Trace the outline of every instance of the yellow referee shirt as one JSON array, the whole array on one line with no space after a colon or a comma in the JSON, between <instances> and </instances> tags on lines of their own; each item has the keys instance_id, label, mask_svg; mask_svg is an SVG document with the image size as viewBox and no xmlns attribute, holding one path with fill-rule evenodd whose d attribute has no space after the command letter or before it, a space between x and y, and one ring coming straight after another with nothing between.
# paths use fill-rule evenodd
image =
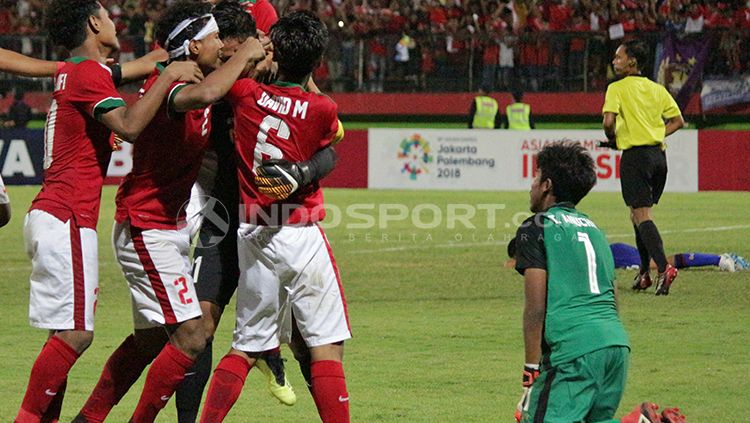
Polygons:
<instances>
[{"instance_id":1,"label":"yellow referee shirt","mask_svg":"<svg viewBox=\"0 0 750 423\"><path fill-rule=\"evenodd\" d=\"M628 76L620 80L612 83L608 87L602 112L616 113L616 125L615 132L618 149L625 150L635 146L659 145L663 143L665 138L665 126L664 119L670 119L681 115L678 105L665 87L642 76Z\"/></svg>"}]
</instances>

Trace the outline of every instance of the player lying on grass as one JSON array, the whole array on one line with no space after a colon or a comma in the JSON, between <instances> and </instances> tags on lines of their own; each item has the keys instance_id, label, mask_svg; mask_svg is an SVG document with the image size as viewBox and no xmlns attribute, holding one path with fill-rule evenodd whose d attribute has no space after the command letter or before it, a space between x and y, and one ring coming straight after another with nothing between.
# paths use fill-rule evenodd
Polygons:
<instances>
[{"instance_id":1,"label":"player lying on grass","mask_svg":"<svg viewBox=\"0 0 750 423\"><path fill-rule=\"evenodd\" d=\"M220 99L246 70L266 56L258 39L248 39L229 60L217 69L222 44L217 23L210 13L211 5L198 0L182 0L174 3L162 14L156 27L156 39L169 53L171 62L196 63L207 77L199 84L174 83L153 121L134 142L133 170L125 177L118 191L113 242L117 259L130 288L135 329L111 355L94 390L78 416L78 421L101 422L152 361L141 396L131 419L133 423L152 422L166 404L205 345L205 335L200 318L201 312L190 272L189 255L190 243L183 206L187 201L209 139L211 104ZM140 91L148 94L163 68L159 65Z\"/></svg>"},{"instance_id":2,"label":"player lying on grass","mask_svg":"<svg viewBox=\"0 0 750 423\"><path fill-rule=\"evenodd\" d=\"M613 422L631 423L684 421L677 409L670 409L658 416L652 404L645 403L622 419L613 419L624 392L630 351L629 340L618 314L614 273L614 262L604 234L593 221L575 207L596 184L595 162L584 148L574 143L554 143L546 146L538 155L538 171L530 189L530 208L533 213L518 229L515 256L517 260L514 268L524 277L525 295L523 327L526 362L522 376L523 396L517 407L516 420L522 422Z\"/></svg>"},{"instance_id":3,"label":"player lying on grass","mask_svg":"<svg viewBox=\"0 0 750 423\"><path fill-rule=\"evenodd\" d=\"M669 263L679 269L698 267L716 266L723 271L733 272L746 270L750 269L750 264L742 257L734 253L725 253L720 255L705 253L694 252L692 253L680 253L673 255L667 256ZM641 261L640 256L636 247L622 243L611 243L610 247L614 261L615 268L626 269L636 269L640 267ZM514 238L508 243L507 251L509 259L505 262L505 267L514 268L515 264L516 238ZM656 265L652 260L651 265L652 270L656 268Z\"/></svg>"},{"instance_id":4,"label":"player lying on grass","mask_svg":"<svg viewBox=\"0 0 750 423\"><path fill-rule=\"evenodd\" d=\"M26 247L32 262L29 317L32 326L50 330L50 337L32 367L27 389L16 422L56 421L59 417L69 370L93 341L94 313L98 290L98 253L96 232L102 185L112 150L110 142L111 131L115 131L128 141L137 138L156 113L171 84L179 80L197 80L201 72L195 64L181 63L169 66L154 84L153 89L131 107L127 106L115 88L109 68L104 65L107 57L119 48L114 24L101 4L94 0L53 0L48 3L46 13L46 27L53 44L67 48L73 56L60 67L55 75L53 98L45 129L44 178L41 191L33 201L24 228Z\"/></svg>"},{"instance_id":5,"label":"player lying on grass","mask_svg":"<svg viewBox=\"0 0 750 423\"><path fill-rule=\"evenodd\" d=\"M334 104L328 97L305 91L304 84L320 61L328 39L326 28L318 18L307 12L296 12L280 19L270 32L279 69L278 81L268 86L248 79L239 80L225 98L234 109L241 206L241 221L238 233L238 247L241 271L237 299L237 318L232 349L220 362L213 375L200 421L215 423L223 420L239 396L249 371L263 353L291 340L292 326L296 326L304 344L293 344L294 355L303 365L303 374L310 375L312 393L322 422L349 422L349 401L342 364L343 341L351 337L344 298L336 267L324 234L316 223L324 217L322 194L317 184L303 188L285 200L278 201L261 193L256 184L256 171L262 164L263 158L282 159L297 162L310 159L315 152L340 139L343 135Z\"/></svg>"}]
</instances>

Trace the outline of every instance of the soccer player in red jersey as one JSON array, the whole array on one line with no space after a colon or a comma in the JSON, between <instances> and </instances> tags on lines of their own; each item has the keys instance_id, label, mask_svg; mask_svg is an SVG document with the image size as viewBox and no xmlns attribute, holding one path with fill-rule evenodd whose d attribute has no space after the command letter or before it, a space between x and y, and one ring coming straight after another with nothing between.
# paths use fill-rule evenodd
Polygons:
<instances>
[{"instance_id":1,"label":"soccer player in red jersey","mask_svg":"<svg viewBox=\"0 0 750 423\"><path fill-rule=\"evenodd\" d=\"M309 12L297 12L279 19L270 32L279 69L279 80L269 86L249 79L239 80L225 98L234 107L236 146L241 204L238 243L241 270L237 303L237 319L232 349L220 362L213 375L201 419L205 423L222 421L238 398L248 372L262 353L290 341L293 317L310 355L311 392L323 422L349 422L349 401L342 364L343 342L351 337L343 292L335 262L323 231L317 224L324 216L322 192L317 184L302 189L287 199L278 201L261 193L255 181L255 172L265 159L282 159L294 162L309 160L316 152L341 139L343 135L335 103L326 96L305 91L303 87L312 72L319 64L329 38L325 26Z\"/></svg>"},{"instance_id":2,"label":"soccer player in red jersey","mask_svg":"<svg viewBox=\"0 0 750 423\"><path fill-rule=\"evenodd\" d=\"M201 72L192 64L178 64L169 68L155 83L153 91L129 108L114 87L109 68L103 65L108 55L119 48L114 25L104 8L95 0L52 0L47 7L47 28L53 44L65 46L73 55L55 73L55 88L45 130L45 173L41 191L34 200L26 219L24 231L26 247L32 261L29 316L32 326L50 330L50 337L33 365L26 392L15 422L57 421L70 368L93 341L94 313L98 289L98 269L96 227L99 211L101 188L111 155L110 130L127 140L135 139L154 116L170 85L180 79L192 79Z\"/></svg>"},{"instance_id":3,"label":"soccer player in red jersey","mask_svg":"<svg viewBox=\"0 0 750 423\"><path fill-rule=\"evenodd\" d=\"M116 256L130 287L135 331L111 355L94 390L79 414L77 421L102 422L152 360L140 400L130 421L136 423L154 421L204 347L205 336L200 319L201 312L190 272L189 257L190 241L183 206L187 201L209 139L211 104L221 98L248 66L265 58L265 53L258 39L250 39L241 45L232 58L216 70L222 45L210 5L199 0L182 0L174 3L164 12L156 27L156 37L169 53L171 62L194 62L208 76L199 84L174 83L153 121L134 142L133 169L125 178L118 191L113 240ZM143 85L142 95L149 93L162 70L160 65Z\"/></svg>"}]
</instances>

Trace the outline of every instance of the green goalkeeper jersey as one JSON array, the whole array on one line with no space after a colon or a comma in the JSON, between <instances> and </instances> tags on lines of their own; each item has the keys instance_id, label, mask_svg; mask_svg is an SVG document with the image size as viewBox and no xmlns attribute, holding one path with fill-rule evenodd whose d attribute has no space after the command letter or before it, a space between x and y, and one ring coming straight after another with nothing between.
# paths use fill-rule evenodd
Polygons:
<instances>
[{"instance_id":1,"label":"green goalkeeper jersey","mask_svg":"<svg viewBox=\"0 0 750 423\"><path fill-rule=\"evenodd\" d=\"M517 238L517 270L522 273L528 268L541 268L547 271L547 301L543 342L543 363L554 366L573 360L587 353L611 346L629 346L628 338L617 312L614 288L614 260L604 234L585 214L578 212L571 203L560 203L553 206L545 212L531 216L519 230Z\"/></svg>"}]
</instances>

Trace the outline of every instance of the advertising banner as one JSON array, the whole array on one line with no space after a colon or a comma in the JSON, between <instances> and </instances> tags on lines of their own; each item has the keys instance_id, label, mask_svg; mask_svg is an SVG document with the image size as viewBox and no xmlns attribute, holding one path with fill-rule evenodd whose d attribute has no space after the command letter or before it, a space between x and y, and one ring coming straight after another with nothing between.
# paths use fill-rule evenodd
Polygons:
<instances>
[{"instance_id":1,"label":"advertising banner","mask_svg":"<svg viewBox=\"0 0 750 423\"><path fill-rule=\"evenodd\" d=\"M701 105L703 110L706 111L721 107L745 103L750 103L750 75L742 77L704 80L701 92Z\"/></svg>"},{"instance_id":2,"label":"advertising banner","mask_svg":"<svg viewBox=\"0 0 750 423\"><path fill-rule=\"evenodd\" d=\"M597 142L604 140L603 132L598 130L546 130L524 131L412 129L369 129L368 145L368 187L382 189L491 190L528 190L535 175L536 155L546 144L558 141L579 142L590 152L597 166L598 182L595 191L620 191L619 177L621 152L597 147ZM675 192L696 192L698 188L697 130L682 130L668 138L667 154L669 170L666 191Z\"/></svg>"},{"instance_id":3,"label":"advertising banner","mask_svg":"<svg viewBox=\"0 0 750 423\"><path fill-rule=\"evenodd\" d=\"M0 173L6 185L38 185L42 183L44 171L43 167L44 155L44 131L40 129L1 129L0 134ZM116 183L129 172L132 166L132 144L123 143L120 151L113 152L107 176L110 183Z\"/></svg>"}]
</instances>

